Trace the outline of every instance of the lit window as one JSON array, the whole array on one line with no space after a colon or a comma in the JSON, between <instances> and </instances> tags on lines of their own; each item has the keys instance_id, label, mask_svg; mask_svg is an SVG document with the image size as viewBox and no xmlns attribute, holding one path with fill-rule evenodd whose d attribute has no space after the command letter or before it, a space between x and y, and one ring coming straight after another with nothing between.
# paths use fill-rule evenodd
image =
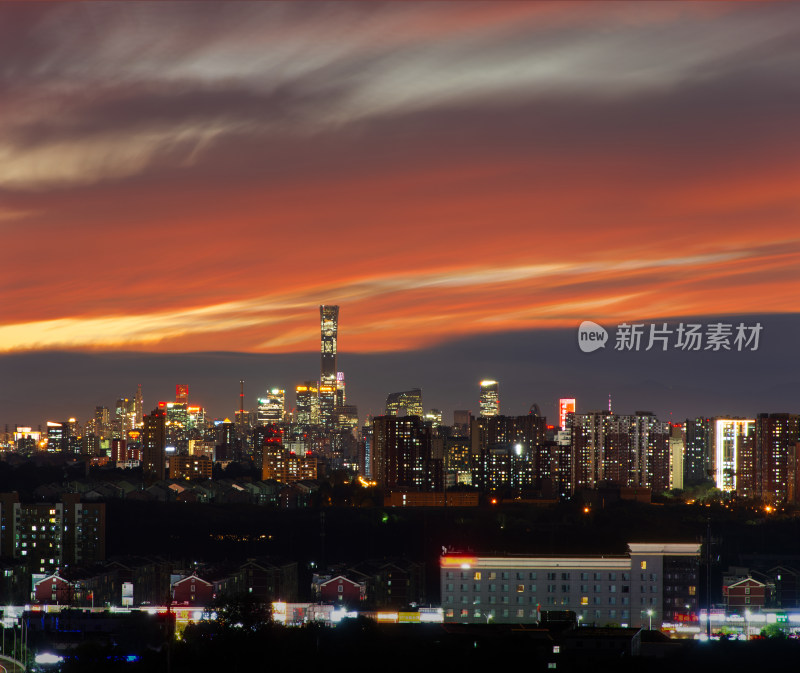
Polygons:
<instances>
[{"instance_id":1,"label":"lit window","mask_svg":"<svg viewBox=\"0 0 800 673\"><path fill-rule=\"evenodd\" d=\"M640 566L642 570L646 570L647 569L647 565L646 561L641 561L641 562Z\"/></svg>"}]
</instances>

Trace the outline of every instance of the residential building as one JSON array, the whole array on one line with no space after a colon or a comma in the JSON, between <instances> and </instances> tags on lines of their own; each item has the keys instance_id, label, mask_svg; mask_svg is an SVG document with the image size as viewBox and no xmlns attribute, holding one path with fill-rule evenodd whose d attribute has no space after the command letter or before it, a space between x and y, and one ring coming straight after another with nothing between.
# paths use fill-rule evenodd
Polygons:
<instances>
[{"instance_id":1,"label":"residential building","mask_svg":"<svg viewBox=\"0 0 800 673\"><path fill-rule=\"evenodd\" d=\"M431 430L419 416L396 417L387 415L373 419L372 454L372 477L380 485L388 490L398 489L405 490L428 490L436 485L432 483Z\"/></svg>"},{"instance_id":2,"label":"residential building","mask_svg":"<svg viewBox=\"0 0 800 673\"><path fill-rule=\"evenodd\" d=\"M204 455L195 456L183 455L174 455L169 458L169 478L175 480L182 479L189 480L193 480L197 479L202 480L212 478L213 463L209 457Z\"/></svg>"},{"instance_id":3,"label":"residential building","mask_svg":"<svg viewBox=\"0 0 800 673\"><path fill-rule=\"evenodd\" d=\"M157 481L165 478L166 458L166 411L155 408L150 415L145 415L143 419L142 444L142 462L143 474L146 479Z\"/></svg>"},{"instance_id":4,"label":"residential building","mask_svg":"<svg viewBox=\"0 0 800 673\"><path fill-rule=\"evenodd\" d=\"M767 602L767 592L765 584L756 580L752 577L748 577L728 586L723 586L723 594L725 601L726 611L735 612L741 614L748 610L755 612L761 611L765 606Z\"/></svg>"}]
</instances>

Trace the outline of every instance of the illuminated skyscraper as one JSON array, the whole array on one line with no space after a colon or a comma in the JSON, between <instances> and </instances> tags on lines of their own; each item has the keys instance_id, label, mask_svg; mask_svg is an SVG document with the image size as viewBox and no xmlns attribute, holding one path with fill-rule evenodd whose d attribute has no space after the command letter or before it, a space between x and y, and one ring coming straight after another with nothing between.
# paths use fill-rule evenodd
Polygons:
<instances>
[{"instance_id":1,"label":"illuminated skyscraper","mask_svg":"<svg viewBox=\"0 0 800 673\"><path fill-rule=\"evenodd\" d=\"M141 384L137 384L137 390L134 401L134 421L135 427L139 428L142 427L143 421L143 405L142 388Z\"/></svg>"},{"instance_id":2,"label":"illuminated skyscraper","mask_svg":"<svg viewBox=\"0 0 800 673\"><path fill-rule=\"evenodd\" d=\"M399 416L401 410L405 409L405 415L423 417L422 393L420 388L417 388L406 391L392 393L387 396L386 405L386 416Z\"/></svg>"},{"instance_id":3,"label":"illuminated skyscraper","mask_svg":"<svg viewBox=\"0 0 800 673\"><path fill-rule=\"evenodd\" d=\"M268 391L266 396L258 399L257 421L259 425L273 424L283 422L285 410L285 390L276 388L273 388Z\"/></svg>"},{"instance_id":4,"label":"illuminated skyscraper","mask_svg":"<svg viewBox=\"0 0 800 673\"><path fill-rule=\"evenodd\" d=\"M716 418L714 422L714 472L717 489L728 492L737 490L737 476L740 460L744 454L751 454L754 449L754 441L755 419L728 419Z\"/></svg>"},{"instance_id":5,"label":"illuminated skyscraper","mask_svg":"<svg viewBox=\"0 0 800 673\"><path fill-rule=\"evenodd\" d=\"M63 423L57 422L47 421L47 432L48 442L47 440L48 451L51 453L66 452L66 438Z\"/></svg>"},{"instance_id":6,"label":"illuminated skyscraper","mask_svg":"<svg viewBox=\"0 0 800 673\"><path fill-rule=\"evenodd\" d=\"M479 402L480 412L480 416L484 417L495 416L499 415L499 385L497 381L491 380L483 380L480 384L480 398Z\"/></svg>"},{"instance_id":7,"label":"illuminated skyscraper","mask_svg":"<svg viewBox=\"0 0 800 673\"><path fill-rule=\"evenodd\" d=\"M433 429L439 428L442 423L442 414L441 410L437 409L432 409L425 413L424 418L425 422L430 424Z\"/></svg>"},{"instance_id":8,"label":"illuminated skyscraper","mask_svg":"<svg viewBox=\"0 0 800 673\"><path fill-rule=\"evenodd\" d=\"M186 439L185 434L189 426L189 418L187 405L182 403L162 401L158 403L158 409L166 413L166 427L167 437L166 442L168 446L175 446L183 440Z\"/></svg>"},{"instance_id":9,"label":"illuminated skyscraper","mask_svg":"<svg viewBox=\"0 0 800 673\"><path fill-rule=\"evenodd\" d=\"M110 416L108 408L101 406L97 406L95 409L94 426L94 432L97 437L105 437L110 436Z\"/></svg>"},{"instance_id":10,"label":"illuminated skyscraper","mask_svg":"<svg viewBox=\"0 0 800 673\"><path fill-rule=\"evenodd\" d=\"M120 437L125 438L128 432L135 427L136 416L135 407L135 401L125 398L119 398L116 403L115 428L115 434Z\"/></svg>"},{"instance_id":11,"label":"illuminated skyscraper","mask_svg":"<svg viewBox=\"0 0 800 673\"><path fill-rule=\"evenodd\" d=\"M568 413L575 413L576 409L576 402L575 398L561 398L559 401L559 425L561 430L566 430L567 427L566 420Z\"/></svg>"},{"instance_id":12,"label":"illuminated skyscraper","mask_svg":"<svg viewBox=\"0 0 800 673\"><path fill-rule=\"evenodd\" d=\"M339 307L334 305L320 305L321 331L321 369L319 395L321 423L329 427L335 422L336 418L335 410L336 406L337 377L337 351L338 319Z\"/></svg>"},{"instance_id":13,"label":"illuminated skyscraper","mask_svg":"<svg viewBox=\"0 0 800 673\"><path fill-rule=\"evenodd\" d=\"M189 388L188 384L176 384L176 397L175 402L178 404L183 404L188 405L189 392Z\"/></svg>"},{"instance_id":14,"label":"illuminated skyscraper","mask_svg":"<svg viewBox=\"0 0 800 673\"><path fill-rule=\"evenodd\" d=\"M307 381L302 385L296 386L296 422L301 425L316 425L320 423L318 388L316 382L312 381Z\"/></svg>"}]
</instances>

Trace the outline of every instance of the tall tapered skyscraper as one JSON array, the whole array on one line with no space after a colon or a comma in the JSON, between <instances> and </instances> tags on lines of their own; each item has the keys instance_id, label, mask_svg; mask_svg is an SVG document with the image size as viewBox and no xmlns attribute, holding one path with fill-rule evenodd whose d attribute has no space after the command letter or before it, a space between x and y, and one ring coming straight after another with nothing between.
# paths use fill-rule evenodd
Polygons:
<instances>
[{"instance_id":1,"label":"tall tapered skyscraper","mask_svg":"<svg viewBox=\"0 0 800 673\"><path fill-rule=\"evenodd\" d=\"M320 421L323 425L330 426L336 421L337 359L337 342L339 306L331 305L320 305L321 331L321 370L319 392Z\"/></svg>"}]
</instances>

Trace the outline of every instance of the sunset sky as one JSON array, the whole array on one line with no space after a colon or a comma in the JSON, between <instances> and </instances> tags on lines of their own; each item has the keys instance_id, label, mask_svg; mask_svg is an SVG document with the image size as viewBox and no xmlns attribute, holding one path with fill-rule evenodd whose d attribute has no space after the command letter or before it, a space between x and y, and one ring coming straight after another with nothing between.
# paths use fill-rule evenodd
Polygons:
<instances>
[{"instance_id":1,"label":"sunset sky","mask_svg":"<svg viewBox=\"0 0 800 673\"><path fill-rule=\"evenodd\" d=\"M800 6L794 3L505 3L456 2L38 3L0 3L0 229L2 236L0 347L2 423L26 420L20 405L47 402L48 357L70 350L112 361L115 354L137 350L147 362L166 353L308 354L308 368L277 381L267 371L251 377L254 397L261 384L290 386L318 375L319 303L342 306L341 350L354 355L447 353L446 345L479 338L488 350L508 336L573 329L585 318L604 324L694 316L797 314L800 307ZM31 399L20 397L19 358L40 387ZM383 394L413 384L381 370ZM74 413L86 416L102 397L87 391ZM130 396L138 381L132 379L101 384ZM483 370L463 373L470 382L494 374ZM429 404L449 408L462 402L450 397ZM165 359L158 372L171 377Z\"/></svg>"}]
</instances>

